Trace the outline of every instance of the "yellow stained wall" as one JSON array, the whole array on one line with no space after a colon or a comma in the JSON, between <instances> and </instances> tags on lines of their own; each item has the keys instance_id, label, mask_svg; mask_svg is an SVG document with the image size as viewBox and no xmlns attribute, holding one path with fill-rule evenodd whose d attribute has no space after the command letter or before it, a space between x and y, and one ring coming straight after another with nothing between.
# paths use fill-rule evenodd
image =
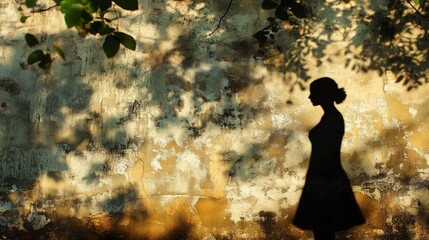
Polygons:
<instances>
[{"instance_id":1,"label":"yellow stained wall","mask_svg":"<svg viewBox=\"0 0 429 240\"><path fill-rule=\"evenodd\" d=\"M139 12L122 12L120 30L133 35L138 41L136 52L121 49L115 58L107 59L101 49L102 37L79 38L76 32L66 28L58 9L32 16L25 24L19 23L18 1L1 3L0 78L0 229L4 237L15 238L29 236L56 239L76 238L99 239L117 236L133 239L308 239L313 235L290 225L303 185L311 149L307 134L323 115L321 109L312 106L308 98L310 80L325 76L333 77L347 92L347 100L338 107L345 117L346 129L342 150L343 164L367 221L364 225L338 235L345 239L427 239L429 203L428 180L428 96L425 84L410 92L396 79L404 73L388 64L390 45L403 49L422 64L414 72L427 72L427 46L419 42L406 42L402 36L418 37L424 30L413 24L388 43L377 39L377 32L387 4L373 1L350 1L346 3L315 1L307 3L316 15L308 19L285 24L276 38L277 46L268 48L264 56L257 55L257 43L252 34L264 27L270 12L261 9L259 1L235 1L217 32L209 36L229 1L151 1L141 0ZM25 64L31 49L25 45L24 36L27 31L45 39L41 49L54 42L65 49L66 61L56 57L49 72ZM403 61L404 70L414 65Z\"/></svg>"}]
</instances>

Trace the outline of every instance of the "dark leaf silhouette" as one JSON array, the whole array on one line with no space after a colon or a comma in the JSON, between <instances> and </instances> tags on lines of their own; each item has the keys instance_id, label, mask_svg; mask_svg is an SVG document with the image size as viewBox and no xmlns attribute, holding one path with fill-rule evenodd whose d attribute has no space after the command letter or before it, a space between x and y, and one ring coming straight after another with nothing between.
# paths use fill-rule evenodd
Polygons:
<instances>
[{"instance_id":1,"label":"dark leaf silhouette","mask_svg":"<svg viewBox=\"0 0 429 240\"><path fill-rule=\"evenodd\" d=\"M119 39L120 43L126 47L127 48L131 50L135 50L136 48L136 43L135 39L131 36L122 32L115 32L114 35Z\"/></svg>"},{"instance_id":2,"label":"dark leaf silhouette","mask_svg":"<svg viewBox=\"0 0 429 240\"><path fill-rule=\"evenodd\" d=\"M41 61L44 55L43 51L41 50L37 50L33 52L28 56L27 61L27 63L30 64L30 65L38 62Z\"/></svg>"},{"instance_id":3,"label":"dark leaf silhouette","mask_svg":"<svg viewBox=\"0 0 429 240\"><path fill-rule=\"evenodd\" d=\"M27 33L26 35L25 33L25 39L28 46L32 47L39 44L39 42L35 36L31 34Z\"/></svg>"},{"instance_id":4,"label":"dark leaf silhouette","mask_svg":"<svg viewBox=\"0 0 429 240\"><path fill-rule=\"evenodd\" d=\"M35 6L37 1L38 0L25 0L25 3L28 8L31 8Z\"/></svg>"},{"instance_id":5,"label":"dark leaf silhouette","mask_svg":"<svg viewBox=\"0 0 429 240\"><path fill-rule=\"evenodd\" d=\"M65 56L64 52L62 48L56 45L53 45L54 50L58 53L63 60L65 60Z\"/></svg>"},{"instance_id":6,"label":"dark leaf silhouette","mask_svg":"<svg viewBox=\"0 0 429 240\"><path fill-rule=\"evenodd\" d=\"M291 1L291 5L290 5L292 13L298 18L306 18L307 16L307 12L304 6L301 5L293 1Z\"/></svg>"},{"instance_id":7,"label":"dark leaf silhouette","mask_svg":"<svg viewBox=\"0 0 429 240\"><path fill-rule=\"evenodd\" d=\"M108 58L111 58L116 55L119 50L120 44L120 40L116 37L112 35L108 35L105 40L103 46L103 50Z\"/></svg>"},{"instance_id":8,"label":"dark leaf silhouette","mask_svg":"<svg viewBox=\"0 0 429 240\"><path fill-rule=\"evenodd\" d=\"M49 54L44 54L41 58L41 60L38 65L41 69L47 70L49 69L52 62L51 55Z\"/></svg>"},{"instance_id":9,"label":"dark leaf silhouette","mask_svg":"<svg viewBox=\"0 0 429 240\"><path fill-rule=\"evenodd\" d=\"M264 0L262 3L262 8L268 10L273 9L277 7L277 3L270 0Z\"/></svg>"},{"instance_id":10,"label":"dark leaf silhouette","mask_svg":"<svg viewBox=\"0 0 429 240\"><path fill-rule=\"evenodd\" d=\"M136 0L113 0L116 4L126 10L137 10L138 8L138 1Z\"/></svg>"},{"instance_id":11,"label":"dark leaf silhouette","mask_svg":"<svg viewBox=\"0 0 429 240\"><path fill-rule=\"evenodd\" d=\"M112 1L110 0L98 0L97 2L100 9L100 10L104 12L105 11L109 8L111 7L112 3Z\"/></svg>"},{"instance_id":12,"label":"dark leaf silhouette","mask_svg":"<svg viewBox=\"0 0 429 240\"><path fill-rule=\"evenodd\" d=\"M281 20L286 21L289 19L289 16L285 8L281 7L281 5L276 9L275 14L275 16Z\"/></svg>"},{"instance_id":13,"label":"dark leaf silhouette","mask_svg":"<svg viewBox=\"0 0 429 240\"><path fill-rule=\"evenodd\" d=\"M28 18L27 16L21 16L20 18L20 22L23 23L25 23Z\"/></svg>"}]
</instances>

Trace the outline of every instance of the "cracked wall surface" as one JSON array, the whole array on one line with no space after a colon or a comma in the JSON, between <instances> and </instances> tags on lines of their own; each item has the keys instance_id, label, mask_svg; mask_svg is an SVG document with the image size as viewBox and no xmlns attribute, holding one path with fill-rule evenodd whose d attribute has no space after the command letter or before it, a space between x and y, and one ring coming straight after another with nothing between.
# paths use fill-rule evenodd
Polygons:
<instances>
[{"instance_id":1,"label":"cracked wall surface","mask_svg":"<svg viewBox=\"0 0 429 240\"><path fill-rule=\"evenodd\" d=\"M396 33L387 40L380 30L389 14L386 1L355 0L340 2L315 0L305 2L313 15L308 19L285 22L275 41L261 54L253 34L266 26L270 12L262 10L259 1L244 0L234 1L219 29L211 35L228 4L228 0L140 1L138 12L123 11L119 28L137 39L137 51L120 50L117 56L108 60L101 49L103 39L98 37L80 38L76 32L67 28L58 9L36 14L24 24L19 23L18 0L0 3L0 189L0 230L3 238L18 239L30 236L36 239L107 239L114 236L129 239L311 239L313 234L290 225L303 187L311 149L307 133L322 117L322 110L310 104L308 87L311 80L328 75L347 91L347 99L338 107L347 123L342 148L342 164L350 179L357 200L366 218L366 224L338 234L341 239L429 239L429 122L427 85L422 85L407 92L406 76L422 80L428 73L428 42L417 38L426 33L425 28L415 23L412 9L405 9L407 23L396 24ZM66 59L55 58L48 72L26 64L26 59L31 50L25 43L24 36L28 31L43 39L40 49L54 43L64 48Z\"/></svg>"}]
</instances>

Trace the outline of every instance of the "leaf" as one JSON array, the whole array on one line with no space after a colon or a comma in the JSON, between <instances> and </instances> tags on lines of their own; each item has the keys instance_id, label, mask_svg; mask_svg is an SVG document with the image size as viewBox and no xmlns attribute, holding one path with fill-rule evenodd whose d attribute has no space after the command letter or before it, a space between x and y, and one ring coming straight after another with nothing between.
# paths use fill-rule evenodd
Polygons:
<instances>
[{"instance_id":1,"label":"leaf","mask_svg":"<svg viewBox=\"0 0 429 240\"><path fill-rule=\"evenodd\" d=\"M64 52L62 48L56 45L53 45L54 50L60 55L63 60L65 60L65 56Z\"/></svg>"},{"instance_id":2,"label":"leaf","mask_svg":"<svg viewBox=\"0 0 429 240\"><path fill-rule=\"evenodd\" d=\"M259 41L259 47L262 48L264 47L268 39L266 36L261 37L263 38L258 39Z\"/></svg>"},{"instance_id":3,"label":"leaf","mask_svg":"<svg viewBox=\"0 0 429 240\"><path fill-rule=\"evenodd\" d=\"M420 2L420 0L414 0L415 5L416 4L419 4Z\"/></svg>"},{"instance_id":4,"label":"leaf","mask_svg":"<svg viewBox=\"0 0 429 240\"><path fill-rule=\"evenodd\" d=\"M307 12L304 6L293 1L292 1L290 6L293 13L297 18L306 18L307 16Z\"/></svg>"},{"instance_id":5,"label":"leaf","mask_svg":"<svg viewBox=\"0 0 429 240\"><path fill-rule=\"evenodd\" d=\"M131 36L122 32L115 32L114 35L120 40L121 44L125 46L127 48L134 51L136 48L136 43L135 39Z\"/></svg>"},{"instance_id":6,"label":"leaf","mask_svg":"<svg viewBox=\"0 0 429 240\"><path fill-rule=\"evenodd\" d=\"M25 0L25 3L28 8L32 8L36 6L36 4L37 0Z\"/></svg>"},{"instance_id":7,"label":"leaf","mask_svg":"<svg viewBox=\"0 0 429 240\"><path fill-rule=\"evenodd\" d=\"M280 6L276 9L275 14L275 16L280 19L284 21L287 21L289 18L287 11L283 8L281 8Z\"/></svg>"},{"instance_id":8,"label":"leaf","mask_svg":"<svg viewBox=\"0 0 429 240\"><path fill-rule=\"evenodd\" d=\"M273 17L269 17L266 19L270 22L274 22L275 20L275 18Z\"/></svg>"},{"instance_id":9,"label":"leaf","mask_svg":"<svg viewBox=\"0 0 429 240\"><path fill-rule=\"evenodd\" d=\"M97 33L101 35L105 35L113 33L116 30L104 22L100 21L95 21L91 23L86 25L86 28L91 34L96 35Z\"/></svg>"},{"instance_id":10,"label":"leaf","mask_svg":"<svg viewBox=\"0 0 429 240\"><path fill-rule=\"evenodd\" d=\"M138 10L138 0L113 0L117 5L126 10Z\"/></svg>"},{"instance_id":11,"label":"leaf","mask_svg":"<svg viewBox=\"0 0 429 240\"><path fill-rule=\"evenodd\" d=\"M39 42L35 36L31 34L27 33L26 35L25 33L25 38L27 45L30 45L28 46L32 47L39 44Z\"/></svg>"},{"instance_id":12,"label":"leaf","mask_svg":"<svg viewBox=\"0 0 429 240\"><path fill-rule=\"evenodd\" d=\"M45 70L49 69L52 62L51 56L50 54L46 54L41 50L36 50L29 55L27 60L28 64L32 65L33 64L39 62L38 66L43 69Z\"/></svg>"},{"instance_id":13,"label":"leaf","mask_svg":"<svg viewBox=\"0 0 429 240\"><path fill-rule=\"evenodd\" d=\"M112 0L97 0L97 3L101 11L103 12L110 8L112 4Z\"/></svg>"},{"instance_id":14,"label":"leaf","mask_svg":"<svg viewBox=\"0 0 429 240\"><path fill-rule=\"evenodd\" d=\"M85 10L82 10L81 12L81 16L85 21L89 22L93 20L93 18L92 14L91 14Z\"/></svg>"},{"instance_id":15,"label":"leaf","mask_svg":"<svg viewBox=\"0 0 429 240\"><path fill-rule=\"evenodd\" d=\"M253 37L257 39L259 43L259 47L261 47L262 48L265 44L267 42L268 38L266 35L270 33L267 31L258 31L257 33L253 34Z\"/></svg>"},{"instance_id":16,"label":"leaf","mask_svg":"<svg viewBox=\"0 0 429 240\"><path fill-rule=\"evenodd\" d=\"M82 12L84 9L82 4L77 3L73 3L68 10L68 11L65 12L65 20L68 27L69 28L73 27L77 27L81 26L83 22L82 19Z\"/></svg>"},{"instance_id":17,"label":"leaf","mask_svg":"<svg viewBox=\"0 0 429 240\"><path fill-rule=\"evenodd\" d=\"M100 21L95 21L91 23L85 28L93 35L95 35L100 32L99 31L103 23Z\"/></svg>"},{"instance_id":18,"label":"leaf","mask_svg":"<svg viewBox=\"0 0 429 240\"><path fill-rule=\"evenodd\" d=\"M48 70L51 66L52 61L51 54L47 53L48 54L43 55L41 61L39 63L39 68L46 70Z\"/></svg>"},{"instance_id":19,"label":"leaf","mask_svg":"<svg viewBox=\"0 0 429 240\"><path fill-rule=\"evenodd\" d=\"M20 22L23 23L25 23L28 18L27 16L21 16L20 18Z\"/></svg>"},{"instance_id":20,"label":"leaf","mask_svg":"<svg viewBox=\"0 0 429 240\"><path fill-rule=\"evenodd\" d=\"M112 35L108 35L105 40L103 44L103 50L108 58L111 58L116 55L119 50L120 44L120 40L116 37Z\"/></svg>"},{"instance_id":21,"label":"leaf","mask_svg":"<svg viewBox=\"0 0 429 240\"><path fill-rule=\"evenodd\" d=\"M393 8L395 4L396 1L394 0L390 0L387 6L389 9Z\"/></svg>"},{"instance_id":22,"label":"leaf","mask_svg":"<svg viewBox=\"0 0 429 240\"><path fill-rule=\"evenodd\" d=\"M98 30L98 33L101 35L105 35L113 33L115 30L115 29L111 27L107 24L105 22L101 22L101 24Z\"/></svg>"},{"instance_id":23,"label":"leaf","mask_svg":"<svg viewBox=\"0 0 429 240\"><path fill-rule=\"evenodd\" d=\"M408 85L410 81L410 79L406 79L403 83L404 86Z\"/></svg>"},{"instance_id":24,"label":"leaf","mask_svg":"<svg viewBox=\"0 0 429 240\"><path fill-rule=\"evenodd\" d=\"M50 67L52 62L51 55L49 54L44 54L41 59L40 63L37 65L41 68L45 70L48 70Z\"/></svg>"},{"instance_id":25,"label":"leaf","mask_svg":"<svg viewBox=\"0 0 429 240\"><path fill-rule=\"evenodd\" d=\"M279 31L281 28L277 26L279 25L276 24L272 26L271 31L275 33Z\"/></svg>"},{"instance_id":26,"label":"leaf","mask_svg":"<svg viewBox=\"0 0 429 240\"><path fill-rule=\"evenodd\" d=\"M35 63L41 61L44 55L43 51L41 50L37 50L33 52L28 56L27 61L27 63L30 65Z\"/></svg>"},{"instance_id":27,"label":"leaf","mask_svg":"<svg viewBox=\"0 0 429 240\"><path fill-rule=\"evenodd\" d=\"M61 7L60 8L60 9L62 13L66 13L70 11L70 10L74 4L80 4L87 12L91 14L95 13L98 9L98 7L95 1L97 0L58 0Z\"/></svg>"},{"instance_id":28,"label":"leaf","mask_svg":"<svg viewBox=\"0 0 429 240\"><path fill-rule=\"evenodd\" d=\"M268 10L273 9L277 7L277 3L270 0L263 0L262 4L262 8Z\"/></svg>"},{"instance_id":29,"label":"leaf","mask_svg":"<svg viewBox=\"0 0 429 240\"><path fill-rule=\"evenodd\" d=\"M261 30L261 31L256 32L258 33L253 34L253 37L259 40L260 39L266 36L269 32Z\"/></svg>"}]
</instances>

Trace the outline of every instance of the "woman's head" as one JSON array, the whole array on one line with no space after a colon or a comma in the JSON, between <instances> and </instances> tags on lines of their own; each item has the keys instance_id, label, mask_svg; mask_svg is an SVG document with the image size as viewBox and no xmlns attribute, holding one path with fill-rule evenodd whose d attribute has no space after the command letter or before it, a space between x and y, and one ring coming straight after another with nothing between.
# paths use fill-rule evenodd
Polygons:
<instances>
[{"instance_id":1,"label":"woman's head","mask_svg":"<svg viewBox=\"0 0 429 240\"><path fill-rule=\"evenodd\" d=\"M310 84L310 91L311 93L309 97L314 106L321 105L328 103L336 102L338 104L343 102L346 97L346 92L345 94L344 88L339 88L336 82L332 79L327 77L317 79Z\"/></svg>"}]
</instances>

